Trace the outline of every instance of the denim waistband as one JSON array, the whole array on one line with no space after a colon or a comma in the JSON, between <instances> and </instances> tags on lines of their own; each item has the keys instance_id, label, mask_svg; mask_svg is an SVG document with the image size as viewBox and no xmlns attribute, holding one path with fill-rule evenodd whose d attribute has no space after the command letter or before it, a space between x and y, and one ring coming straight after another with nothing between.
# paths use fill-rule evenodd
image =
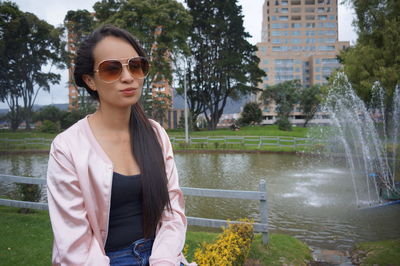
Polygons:
<instances>
[{"instance_id":1,"label":"denim waistband","mask_svg":"<svg viewBox=\"0 0 400 266\"><path fill-rule=\"evenodd\" d=\"M141 248L152 247L154 240L153 238L148 239L142 238L135 241L131 244L129 246L118 248L106 250L106 253L120 251L129 249L134 251Z\"/></svg>"}]
</instances>

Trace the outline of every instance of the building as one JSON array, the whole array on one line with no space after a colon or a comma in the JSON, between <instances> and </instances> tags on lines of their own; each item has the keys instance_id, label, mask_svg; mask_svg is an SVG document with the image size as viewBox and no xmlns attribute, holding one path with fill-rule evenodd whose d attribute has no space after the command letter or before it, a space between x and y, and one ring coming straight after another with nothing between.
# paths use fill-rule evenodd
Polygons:
<instances>
[{"instance_id":1,"label":"building","mask_svg":"<svg viewBox=\"0 0 400 266\"><path fill-rule=\"evenodd\" d=\"M349 42L338 41L338 0L265 0L263 7L262 36L262 41L257 44L260 61L260 66L267 74L259 88L265 88L266 85L273 85L285 81L297 79L305 86L325 83L333 70L337 69L340 65L336 57L341 50L349 46ZM273 124L276 120L275 103L263 107L264 124ZM292 113L291 122L300 124L303 120L301 111L297 106ZM317 114L317 118L314 123L322 122L322 114Z\"/></svg>"}]
</instances>

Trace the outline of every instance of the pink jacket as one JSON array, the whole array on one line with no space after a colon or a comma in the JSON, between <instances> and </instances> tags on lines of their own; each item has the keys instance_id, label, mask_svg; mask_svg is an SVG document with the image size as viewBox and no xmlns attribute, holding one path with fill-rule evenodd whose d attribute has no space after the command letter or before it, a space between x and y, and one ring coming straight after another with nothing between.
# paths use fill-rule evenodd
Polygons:
<instances>
[{"instance_id":1,"label":"pink jacket","mask_svg":"<svg viewBox=\"0 0 400 266\"><path fill-rule=\"evenodd\" d=\"M94 137L86 117L78 122L55 138L51 146L47 176L48 202L49 210L54 236L52 265L83 265L98 266L109 265L109 259L105 254L104 246L107 238L113 169L113 164ZM167 133L157 122L150 120L162 147L166 168L167 176L169 180L168 189L173 212L164 211L157 230L149 265L179 265L184 259L181 254L185 240L187 222L184 212L184 199L178 183L178 175L174 161L172 148Z\"/></svg>"}]
</instances>

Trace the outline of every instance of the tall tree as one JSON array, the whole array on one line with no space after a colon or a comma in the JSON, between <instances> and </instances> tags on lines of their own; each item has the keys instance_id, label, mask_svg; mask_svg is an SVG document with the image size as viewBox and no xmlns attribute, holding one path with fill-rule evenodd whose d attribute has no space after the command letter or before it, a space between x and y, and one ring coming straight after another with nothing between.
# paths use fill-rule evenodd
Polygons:
<instances>
[{"instance_id":1,"label":"tall tree","mask_svg":"<svg viewBox=\"0 0 400 266\"><path fill-rule=\"evenodd\" d=\"M90 97L85 88L81 88L75 85L73 77L74 59L76 55L76 52L81 43L94 29L96 24L95 25L94 15L86 10L75 10L77 11L69 10L67 14L64 19L64 25L67 31L68 45L68 57L67 55L66 60L69 70L69 79L70 83L69 85L74 87L77 91L79 96L73 104L73 105L78 106L80 111L85 114L93 112L95 108L94 100Z\"/></svg>"},{"instance_id":2,"label":"tall tree","mask_svg":"<svg viewBox=\"0 0 400 266\"><path fill-rule=\"evenodd\" d=\"M260 108L259 103L255 102L249 102L244 106L243 111L239 120L239 123L243 125L252 125L261 123L262 119L262 111Z\"/></svg>"},{"instance_id":3,"label":"tall tree","mask_svg":"<svg viewBox=\"0 0 400 266\"><path fill-rule=\"evenodd\" d=\"M172 80L173 66L176 60L178 54L188 54L188 48L186 41L189 31L191 23L191 16L181 3L174 0L131 0L125 1L103 0L95 3L94 8L96 14L96 18L100 24L106 23L110 23L123 28L132 33L140 42L150 56L151 69L143 88L143 93L142 102L150 116L160 112L152 110L164 104L155 102L156 101L163 101L167 102L168 98L163 99L159 98L149 99L149 96L152 89L152 85L158 82L165 82L171 85Z\"/></svg>"},{"instance_id":4,"label":"tall tree","mask_svg":"<svg viewBox=\"0 0 400 266\"><path fill-rule=\"evenodd\" d=\"M258 68L259 58L254 54L257 48L249 43L246 39L251 36L244 30L243 23L242 7L238 5L236 0L223 0L219 1L207 0L185 0L188 6L193 19L193 24L189 41L193 60L192 68L188 77L189 85L188 89L189 105L194 117L200 107L208 123L208 129L214 130L222 114L229 97L235 99L239 98L240 96L257 90L257 85L265 73Z\"/></svg>"},{"instance_id":5,"label":"tall tree","mask_svg":"<svg viewBox=\"0 0 400 266\"><path fill-rule=\"evenodd\" d=\"M0 2L0 32L2 36L0 43L1 58L0 81L2 91L2 99L6 99L12 112L18 112L18 97L21 97L24 109L24 119L29 130L29 125L32 119L32 108L35 102L38 92L42 89L46 91L50 91L50 84L54 84L59 83L60 75L52 72L54 66L58 68L63 68L62 52L64 45L60 38L62 34L62 29L57 29L30 13L20 11L17 5L11 2ZM16 129L17 120L12 123L12 130ZM45 66L49 66L50 70L44 71Z\"/></svg>"},{"instance_id":6,"label":"tall tree","mask_svg":"<svg viewBox=\"0 0 400 266\"><path fill-rule=\"evenodd\" d=\"M400 83L400 1L396 0L372 0L368 1L356 0L346 0L355 8L356 17L354 24L357 30L358 38L356 45L344 51L340 54L340 58L344 66L344 70L350 81L360 97L367 103L371 103L372 88L375 81L379 81L386 90L387 103L392 102L393 93L396 85Z\"/></svg>"},{"instance_id":7,"label":"tall tree","mask_svg":"<svg viewBox=\"0 0 400 266\"><path fill-rule=\"evenodd\" d=\"M289 120L289 116L293 109L295 105L299 100L299 93L301 89L301 84L299 80L290 80L292 81L287 81L271 86L267 86L262 93L261 98L267 106L271 101L275 101L278 118L277 123L280 130L290 131L292 129Z\"/></svg>"},{"instance_id":8,"label":"tall tree","mask_svg":"<svg viewBox=\"0 0 400 266\"><path fill-rule=\"evenodd\" d=\"M301 88L298 94L299 98L299 105L304 115L304 122L303 127L307 127L308 122L313 118L326 94L326 90L320 85L316 84L308 87L305 86Z\"/></svg>"}]
</instances>

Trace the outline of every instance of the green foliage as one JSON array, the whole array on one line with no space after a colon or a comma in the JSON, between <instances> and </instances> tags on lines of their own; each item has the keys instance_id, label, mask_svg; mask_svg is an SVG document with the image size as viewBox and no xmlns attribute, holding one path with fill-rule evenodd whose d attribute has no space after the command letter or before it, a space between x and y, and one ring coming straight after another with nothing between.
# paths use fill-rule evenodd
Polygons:
<instances>
[{"instance_id":1,"label":"green foliage","mask_svg":"<svg viewBox=\"0 0 400 266\"><path fill-rule=\"evenodd\" d=\"M277 125L279 130L286 131L292 131L292 126L289 120L288 116L279 116L278 114L278 120L277 118L276 125Z\"/></svg>"},{"instance_id":2,"label":"green foliage","mask_svg":"<svg viewBox=\"0 0 400 266\"><path fill-rule=\"evenodd\" d=\"M39 185L33 184L22 184L18 183L17 186L18 193L19 195L19 199L23 201L37 202L40 200L41 194L41 188ZM34 212L34 210L27 208L21 208L18 212L25 213L30 213Z\"/></svg>"},{"instance_id":3,"label":"green foliage","mask_svg":"<svg viewBox=\"0 0 400 266\"><path fill-rule=\"evenodd\" d=\"M305 117L305 121L303 125L305 127L306 127L308 123L314 116L317 111L320 104L326 96L326 90L322 87L320 85L316 84L309 87L304 87L300 90L299 95L300 108L301 108Z\"/></svg>"},{"instance_id":4,"label":"green foliage","mask_svg":"<svg viewBox=\"0 0 400 266\"><path fill-rule=\"evenodd\" d=\"M373 242L366 242L357 244L351 253L352 261L362 265L398 265L400 258L400 240L389 240Z\"/></svg>"},{"instance_id":5,"label":"green foliage","mask_svg":"<svg viewBox=\"0 0 400 266\"><path fill-rule=\"evenodd\" d=\"M252 103L247 103L244 107L243 111L239 120L239 124L244 125L250 125L259 124L262 120L262 112L260 108L258 103L254 102L250 102Z\"/></svg>"},{"instance_id":6,"label":"green foliage","mask_svg":"<svg viewBox=\"0 0 400 266\"><path fill-rule=\"evenodd\" d=\"M43 124L39 126L39 131L45 133L58 133L60 130L59 122L56 123L48 120L45 120L41 123Z\"/></svg>"},{"instance_id":7,"label":"green foliage","mask_svg":"<svg viewBox=\"0 0 400 266\"><path fill-rule=\"evenodd\" d=\"M267 106L272 101L274 101L277 107L278 118L277 123L279 125L279 129L284 130L291 130L291 125L289 121L289 116L295 105L299 100L299 95L301 88L301 84L299 80L290 80L292 81L287 81L271 86L267 86L262 93L261 98Z\"/></svg>"},{"instance_id":8,"label":"green foliage","mask_svg":"<svg viewBox=\"0 0 400 266\"><path fill-rule=\"evenodd\" d=\"M242 9L235 0L212 1L208 0L203 1L193 0L185 1L193 18L193 23L189 40L189 44L192 56L188 59L188 75L187 73L189 106L194 118L200 113L204 114L210 130L214 130L222 114L228 98L237 99L242 95L257 91L257 86L261 81L261 77L265 75L264 71L258 68L259 59L255 54L257 48L246 40L250 35L244 31Z\"/></svg>"},{"instance_id":9,"label":"green foliage","mask_svg":"<svg viewBox=\"0 0 400 266\"><path fill-rule=\"evenodd\" d=\"M387 97L386 102L391 103L395 86L400 83L400 22L399 18L400 10L400 1L396 0L381 0L363 1L349 0L355 9L356 17L355 24L359 36L356 45L344 51L340 54L340 58L344 66L344 71L358 94L366 103L370 103L372 94L371 90L374 82L379 80L386 92Z\"/></svg>"},{"instance_id":10,"label":"green foliage","mask_svg":"<svg viewBox=\"0 0 400 266\"><path fill-rule=\"evenodd\" d=\"M251 247L249 257L249 265L269 265L273 266L288 265L302 265L306 266L312 259L311 249L304 243L297 239L293 237L281 234L269 234L269 242L267 246L262 243L261 235L256 235Z\"/></svg>"},{"instance_id":11,"label":"green foliage","mask_svg":"<svg viewBox=\"0 0 400 266\"><path fill-rule=\"evenodd\" d=\"M54 106L50 105L44 107L39 110L34 114L33 119L35 121L41 121L48 120L54 123L59 122L66 112L61 110L58 108Z\"/></svg>"},{"instance_id":12,"label":"green foliage","mask_svg":"<svg viewBox=\"0 0 400 266\"><path fill-rule=\"evenodd\" d=\"M66 129L68 128L78 121L86 116L87 115L79 110L73 110L69 112L67 112L65 113L62 118L60 122L61 129Z\"/></svg>"},{"instance_id":13,"label":"green foliage","mask_svg":"<svg viewBox=\"0 0 400 266\"><path fill-rule=\"evenodd\" d=\"M150 116L154 114L152 110L152 101L148 101L148 93L155 82L166 82L170 85L172 80L173 64L178 54L188 54L188 47L186 42L188 35L192 19L190 15L183 5L174 0L141 0L119 1L104 0L95 3L94 7L96 17L98 24L102 24L109 23L127 30L134 35L149 54L151 66L150 71L143 88L143 92L142 103L146 111ZM159 100L155 99L155 102Z\"/></svg>"},{"instance_id":14,"label":"green foliage","mask_svg":"<svg viewBox=\"0 0 400 266\"><path fill-rule=\"evenodd\" d=\"M63 33L62 29L54 27L43 20L41 20L31 13L20 11L17 5L11 2L0 2L0 30L1 34L0 43L0 81L0 101L6 101L10 108L11 112L11 129L16 130L19 124L22 119L20 113L19 100L22 99L24 110L25 108L23 119L27 122L27 130L32 117L32 107L36 99L37 94L40 89L47 91L51 90L49 85L59 83L61 76L50 71L46 72L42 71L43 65L50 65L59 68L63 68L63 61L62 57L65 43L62 42L60 37Z\"/></svg>"}]
</instances>

